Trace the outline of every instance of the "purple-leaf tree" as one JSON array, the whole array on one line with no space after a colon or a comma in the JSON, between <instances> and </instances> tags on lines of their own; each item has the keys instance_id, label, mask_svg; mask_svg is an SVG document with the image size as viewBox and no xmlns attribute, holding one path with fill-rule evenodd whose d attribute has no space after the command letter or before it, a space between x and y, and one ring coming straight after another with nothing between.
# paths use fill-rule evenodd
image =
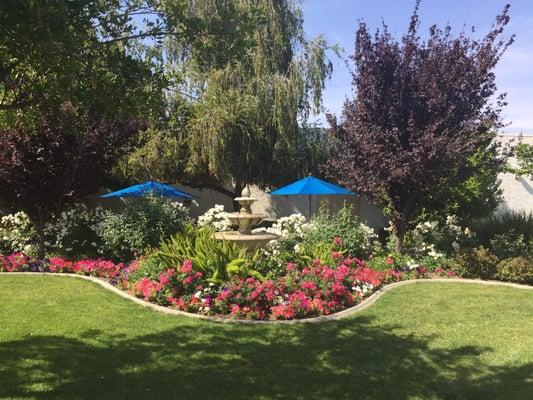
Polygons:
<instances>
[{"instance_id":1,"label":"purple-leaf tree","mask_svg":"<svg viewBox=\"0 0 533 400\"><path fill-rule=\"evenodd\" d=\"M504 51L513 42L513 37L503 40L502 33L509 20L509 6L505 7L485 37L480 41L469 38L464 32L454 38L448 25L443 30L433 25L426 40L419 38L418 1L408 31L400 40L393 38L385 25L372 36L364 23L360 22L355 41L353 84L355 91L355 99L345 102L342 121L329 117L332 133L336 139L338 147L334 157L326 165L327 172L331 178L383 205L392 225L397 241L396 250L401 252L405 233L417 212L424 208L433 191L463 182L473 173L467 159L480 149L494 150L495 131L502 126L500 114L505 103L503 93L490 102L496 92L494 68Z\"/></svg>"},{"instance_id":2,"label":"purple-leaf tree","mask_svg":"<svg viewBox=\"0 0 533 400\"><path fill-rule=\"evenodd\" d=\"M0 132L0 204L13 210L21 210L28 214L35 226L38 234L38 255L43 258L45 251L44 228L47 221L66 207L82 197L98 190L101 184L129 139L140 127L139 123L127 121L111 122L101 119L95 120L86 114L79 113L68 103L64 103L60 109L48 112L42 119L37 127L30 128L18 126Z\"/></svg>"}]
</instances>

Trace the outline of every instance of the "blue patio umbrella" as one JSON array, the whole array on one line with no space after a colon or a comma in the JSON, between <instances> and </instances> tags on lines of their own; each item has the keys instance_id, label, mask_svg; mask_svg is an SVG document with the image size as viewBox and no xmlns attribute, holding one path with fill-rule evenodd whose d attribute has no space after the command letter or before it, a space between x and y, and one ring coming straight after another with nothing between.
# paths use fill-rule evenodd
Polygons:
<instances>
[{"instance_id":1,"label":"blue patio umbrella","mask_svg":"<svg viewBox=\"0 0 533 400\"><path fill-rule=\"evenodd\" d=\"M125 197L141 197L150 194L154 194L166 197L175 197L187 200L192 200L193 198L190 194L180 191L169 185L151 181L148 181L141 184L134 185L123 189L100 196L102 198Z\"/></svg>"},{"instance_id":2,"label":"blue patio umbrella","mask_svg":"<svg viewBox=\"0 0 533 400\"><path fill-rule=\"evenodd\" d=\"M322 180L310 175L310 176L270 192L270 195L284 195L288 196L293 195L309 195L309 219L311 216L311 196L314 195L357 195L356 194L344 188Z\"/></svg>"}]
</instances>

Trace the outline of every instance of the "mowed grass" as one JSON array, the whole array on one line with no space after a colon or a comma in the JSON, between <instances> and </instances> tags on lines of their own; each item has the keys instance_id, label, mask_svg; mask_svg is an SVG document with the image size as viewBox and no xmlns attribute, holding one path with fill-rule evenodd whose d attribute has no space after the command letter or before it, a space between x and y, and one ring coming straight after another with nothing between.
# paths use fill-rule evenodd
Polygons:
<instances>
[{"instance_id":1,"label":"mowed grass","mask_svg":"<svg viewBox=\"0 0 533 400\"><path fill-rule=\"evenodd\" d=\"M423 283L405 286L388 293L373 306L356 316L340 321L292 326L274 325L249 326L206 322L187 318L164 315L135 305L92 283L63 277L1 275L0 280L0 398L67 399L430 399L533 399L533 291L509 288L456 283Z\"/></svg>"}]
</instances>

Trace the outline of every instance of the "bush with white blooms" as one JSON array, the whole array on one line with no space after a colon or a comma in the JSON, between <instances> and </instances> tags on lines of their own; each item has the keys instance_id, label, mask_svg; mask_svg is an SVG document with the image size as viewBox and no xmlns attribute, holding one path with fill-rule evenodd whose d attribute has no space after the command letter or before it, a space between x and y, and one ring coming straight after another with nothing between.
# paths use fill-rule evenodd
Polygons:
<instances>
[{"instance_id":1,"label":"bush with white blooms","mask_svg":"<svg viewBox=\"0 0 533 400\"><path fill-rule=\"evenodd\" d=\"M228 213L224 211L224 206L218 204L208 210L202 215L198 217L197 224L200 227L210 227L214 229L218 232L223 231L230 231L232 228L232 224L227 218Z\"/></svg>"}]
</instances>

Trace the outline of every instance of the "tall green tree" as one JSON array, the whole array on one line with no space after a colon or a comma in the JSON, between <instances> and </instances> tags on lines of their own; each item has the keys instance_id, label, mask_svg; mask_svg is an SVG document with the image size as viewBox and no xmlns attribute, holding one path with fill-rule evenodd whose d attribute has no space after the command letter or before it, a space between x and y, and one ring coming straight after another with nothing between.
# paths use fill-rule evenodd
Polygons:
<instances>
[{"instance_id":1,"label":"tall green tree","mask_svg":"<svg viewBox=\"0 0 533 400\"><path fill-rule=\"evenodd\" d=\"M144 1L95 0L7 0L0 2L0 123L7 127L36 116L35 121L39 121L41 115L66 101L92 114L114 116L159 114L163 112L162 89L165 85L161 69L154 58L137 56L135 40L147 36L153 37L164 32L163 26L151 21L147 31L140 31L134 17L139 13L146 13Z\"/></svg>"},{"instance_id":2,"label":"tall green tree","mask_svg":"<svg viewBox=\"0 0 533 400\"><path fill-rule=\"evenodd\" d=\"M523 175L533 180L533 145L528 144L523 142L522 138L520 138L519 142L515 145L513 151L516 158L517 167L510 166L509 164L506 168L507 171L513 173L517 176Z\"/></svg>"},{"instance_id":3,"label":"tall green tree","mask_svg":"<svg viewBox=\"0 0 533 400\"><path fill-rule=\"evenodd\" d=\"M207 186L234 197L248 184L264 186L285 182L304 173L309 167L308 159L320 157L317 152L322 151L321 140L309 144L311 138L316 138L316 132L307 125L309 114L320 111L323 86L332 71L332 65L327 59L328 46L322 36L307 41L304 35L302 13L297 3L290 0L201 0L188 2L186 12L181 1L168 1L163 4L168 23L179 21L184 14L204 39L187 42L168 38L164 47L167 75L175 82L168 94L171 105L168 129L140 138L146 147L133 153L123 170L140 171L135 166L152 154L163 153L164 157L150 159L154 161L153 170L173 173L166 178L198 186ZM176 149L173 155L168 153L168 148ZM171 164L167 168L155 164Z\"/></svg>"}]
</instances>

